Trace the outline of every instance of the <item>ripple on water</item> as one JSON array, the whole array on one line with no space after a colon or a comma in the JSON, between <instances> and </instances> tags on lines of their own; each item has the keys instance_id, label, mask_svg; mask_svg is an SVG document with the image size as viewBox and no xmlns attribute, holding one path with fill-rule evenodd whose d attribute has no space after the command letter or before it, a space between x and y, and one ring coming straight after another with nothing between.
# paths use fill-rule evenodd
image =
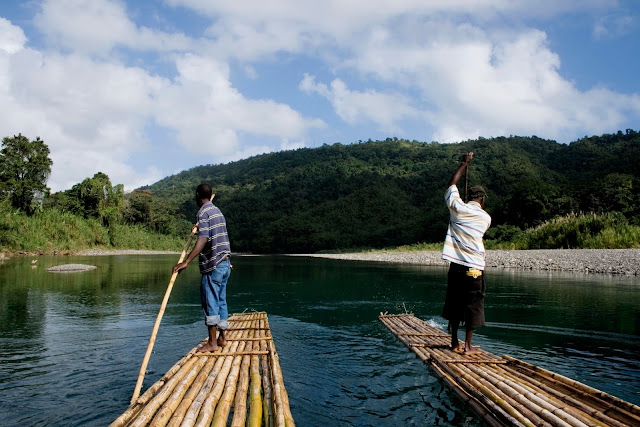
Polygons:
<instances>
[{"instance_id":1,"label":"ripple on water","mask_svg":"<svg viewBox=\"0 0 640 427\"><path fill-rule=\"evenodd\" d=\"M424 364L410 353L378 325L378 337L366 333L370 326L343 328L330 328L291 319L270 316L270 323L276 343L293 414L298 425L405 425L409 424L430 425L458 425L469 416L472 423L467 425L481 425L473 413L468 413ZM298 396L314 396L312 400L308 398Z\"/></svg>"}]
</instances>

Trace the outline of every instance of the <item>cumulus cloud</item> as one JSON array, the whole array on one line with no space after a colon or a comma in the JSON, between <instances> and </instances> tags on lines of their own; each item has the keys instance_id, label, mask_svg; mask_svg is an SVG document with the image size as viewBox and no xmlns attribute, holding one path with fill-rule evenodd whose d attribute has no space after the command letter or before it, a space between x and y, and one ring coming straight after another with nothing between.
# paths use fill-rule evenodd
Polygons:
<instances>
[{"instance_id":1,"label":"cumulus cloud","mask_svg":"<svg viewBox=\"0 0 640 427\"><path fill-rule=\"evenodd\" d=\"M27 40L27 39L22 29L11 24L9 20L0 17L0 51L4 51L5 54L12 54L22 49Z\"/></svg>"},{"instance_id":2,"label":"cumulus cloud","mask_svg":"<svg viewBox=\"0 0 640 427\"><path fill-rule=\"evenodd\" d=\"M155 148L146 131L149 124L164 127L190 153L207 154L216 159L238 159L238 155L261 153L278 149L279 143L273 145L241 146L241 139L247 135L274 139L303 138L308 129L325 126L322 120L305 117L287 105L267 99L248 99L231 85L228 63L190 53L173 55L164 59L174 63L178 75L172 78L159 76L143 68L125 65L117 58L105 54L131 36L133 41L144 39L144 33L129 20L121 3L104 1L86 2L79 0L45 0L37 19L39 25L47 24L47 33L59 39L53 44L66 48L41 50L25 47L28 41L22 30L5 19L0 19L0 108L7 113L0 116L0 127L6 135L21 133L33 138L40 135L49 146L54 165L49 185L54 191L68 188L99 171L107 173L113 182L122 183L129 189L163 178L158 169L144 164L137 159ZM66 11L81 25L71 27L61 11Z\"/></svg>"},{"instance_id":3,"label":"cumulus cloud","mask_svg":"<svg viewBox=\"0 0 640 427\"><path fill-rule=\"evenodd\" d=\"M420 136L445 142L507 134L538 135L566 142L585 134L616 130L619 125L640 116L639 95L614 92L603 86L580 90L562 71L562 60L551 48L545 32L532 27L532 23L587 11L598 17L593 36L607 38L634 27L632 21L617 18L610 10L620 10L616 0L538 0L533 8L530 0L399 0L392 2L377 0L312 0L302 3L291 0L228 2L169 0L149 6L164 18L184 13L199 20L200 33L177 19L172 24L177 31L164 31L135 19L132 0L41 0L33 19L33 30L42 32L32 45L24 29L0 16L0 108L7 113L0 116L0 127L7 136L20 132L31 137L40 136L50 145L54 166L50 187L63 190L100 170L129 188L169 174L140 160L168 146L193 155L185 168L201 163L218 163L275 150L301 147L321 133L343 137L350 127L366 127L403 136L403 129L420 126ZM322 120L304 111L325 111L317 103L331 107L336 116ZM285 69L290 73L278 81L263 79L266 65L272 74ZM149 132L164 139L161 146ZM248 91L259 86L259 96Z\"/></svg>"},{"instance_id":4,"label":"cumulus cloud","mask_svg":"<svg viewBox=\"0 0 640 427\"><path fill-rule=\"evenodd\" d=\"M106 54L115 47L125 47L135 50L158 50L162 51L185 50L194 47L196 43L181 33L170 34L145 27L137 26L129 17L124 3L119 0L44 0L41 5L41 10L34 16L34 23L46 37L50 45L67 50L91 54Z\"/></svg>"},{"instance_id":5,"label":"cumulus cloud","mask_svg":"<svg viewBox=\"0 0 640 427\"><path fill-rule=\"evenodd\" d=\"M566 142L586 133L600 133L617 127L626 118L640 115L636 95L626 95L600 88L581 92L560 73L561 60L549 47L546 34L540 30L528 29L490 31L467 23L424 20L410 18L399 23L397 28L382 27L372 30L353 55L345 60L341 67L357 70L363 76L385 84L398 86L407 96L417 91L421 100L428 106L420 115L412 109L406 111L408 116L425 117L433 128L432 139L442 142L455 142L481 136L495 136L513 134L529 135L536 134ZM300 86L303 90L316 93L330 100L337 114L349 124L357 117L369 117L372 121L379 120L376 102L346 102L349 94L340 82L330 90L325 86L320 86L307 77ZM393 112L383 112L387 117L393 118ZM401 101L398 105L408 105Z\"/></svg>"},{"instance_id":6,"label":"cumulus cloud","mask_svg":"<svg viewBox=\"0 0 640 427\"><path fill-rule=\"evenodd\" d=\"M396 93L381 93L374 90L360 91L351 91L341 79L335 79L328 85L315 82L315 77L306 73L299 85L300 89L309 94L318 94L330 101L338 116L346 122L352 125L363 123L374 123L383 131L394 131L399 129L398 122L407 119L414 119L420 117L421 113L410 105L411 101L407 96Z\"/></svg>"},{"instance_id":7,"label":"cumulus cloud","mask_svg":"<svg viewBox=\"0 0 640 427\"><path fill-rule=\"evenodd\" d=\"M240 150L238 133L245 133L268 136L299 137L305 134L309 128L323 127L325 123L318 119L307 119L287 105L277 103L271 100L249 100L231 86L229 79L229 69L228 64L192 54L187 54L176 61L179 75L173 85L158 93L156 121L161 125L177 130L180 142L192 151L228 156L233 150Z\"/></svg>"}]
</instances>

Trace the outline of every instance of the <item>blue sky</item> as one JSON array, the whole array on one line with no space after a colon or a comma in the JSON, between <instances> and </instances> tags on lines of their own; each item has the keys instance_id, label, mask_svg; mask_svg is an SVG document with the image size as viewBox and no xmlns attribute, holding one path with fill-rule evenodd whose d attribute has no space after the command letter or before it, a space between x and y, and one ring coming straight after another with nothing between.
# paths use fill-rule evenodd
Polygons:
<instances>
[{"instance_id":1,"label":"blue sky","mask_svg":"<svg viewBox=\"0 0 640 427\"><path fill-rule=\"evenodd\" d=\"M640 2L633 0L369 0L247 1L201 0L3 0L0 5L0 132L4 137L21 133L32 139L39 135L50 147L53 167L49 185L53 191L64 190L101 170L115 183L123 183L127 191L197 165L224 163L267 152L391 137L430 142L452 143L484 136L533 135L567 143L582 137L640 128Z\"/></svg>"}]
</instances>

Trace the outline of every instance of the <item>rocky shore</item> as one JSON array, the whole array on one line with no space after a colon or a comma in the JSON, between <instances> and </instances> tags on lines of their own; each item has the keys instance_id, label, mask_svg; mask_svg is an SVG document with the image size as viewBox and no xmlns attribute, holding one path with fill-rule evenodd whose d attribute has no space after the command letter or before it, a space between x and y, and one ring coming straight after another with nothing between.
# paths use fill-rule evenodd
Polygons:
<instances>
[{"instance_id":1,"label":"rocky shore","mask_svg":"<svg viewBox=\"0 0 640 427\"><path fill-rule=\"evenodd\" d=\"M636 276L640 275L640 249L560 249L556 250L488 250L486 256L486 262L487 268L499 268L529 270L549 270L573 272ZM306 256L336 259L431 265L448 266L448 262L441 259L441 251L414 251L410 252L390 251L374 251L372 252L336 254L311 254Z\"/></svg>"}]
</instances>

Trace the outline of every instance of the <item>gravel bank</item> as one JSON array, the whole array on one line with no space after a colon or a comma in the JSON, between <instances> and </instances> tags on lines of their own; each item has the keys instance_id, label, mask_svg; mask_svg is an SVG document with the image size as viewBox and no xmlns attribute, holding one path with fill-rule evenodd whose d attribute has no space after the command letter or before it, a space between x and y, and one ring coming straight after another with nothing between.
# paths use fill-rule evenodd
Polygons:
<instances>
[{"instance_id":1,"label":"gravel bank","mask_svg":"<svg viewBox=\"0 0 640 427\"><path fill-rule=\"evenodd\" d=\"M487 251L486 260L487 268L508 268L528 270L552 270L573 272L636 276L640 275L640 249L561 249L557 250L535 250L517 251L495 250ZM377 252L338 254L312 254L304 256L336 259L370 261L448 266L448 262L442 261L440 251L389 252L385 251Z\"/></svg>"}]
</instances>

